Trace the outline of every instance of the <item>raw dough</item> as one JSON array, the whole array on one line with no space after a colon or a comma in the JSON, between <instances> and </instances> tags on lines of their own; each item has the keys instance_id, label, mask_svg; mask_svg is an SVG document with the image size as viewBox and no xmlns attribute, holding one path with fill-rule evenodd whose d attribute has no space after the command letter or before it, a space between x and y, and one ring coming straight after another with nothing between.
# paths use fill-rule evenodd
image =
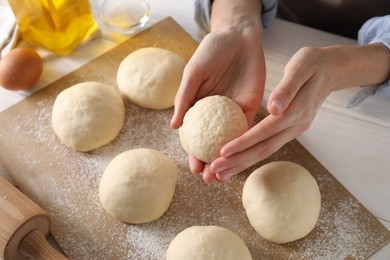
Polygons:
<instances>
[{"instance_id":1,"label":"raw dough","mask_svg":"<svg viewBox=\"0 0 390 260\"><path fill-rule=\"evenodd\" d=\"M261 234L263 238L276 243L287 243L301 238L307 235L312 231L316 224L319 216L321 205L321 195L316 181L308 171L298 164L286 161L272 162L262 166L251 174L246 181L244 186L242 199L245 210L251 224L256 231Z\"/></svg>"},{"instance_id":2,"label":"raw dough","mask_svg":"<svg viewBox=\"0 0 390 260\"><path fill-rule=\"evenodd\" d=\"M144 148L140 148L123 152L115 157L109 164L105 170L101 179L99 187L99 194L101 203L104 209L113 217L124 222L136 224L149 222L157 219L163 215L170 205L173 197L178 176L178 170L175 164L164 154L156 150Z\"/></svg>"},{"instance_id":3,"label":"raw dough","mask_svg":"<svg viewBox=\"0 0 390 260\"><path fill-rule=\"evenodd\" d=\"M248 124L245 115L239 105L225 96L220 96L216 95L204 98L195 103L195 105L188 110L184 118L183 123L179 130L180 141L184 150L192 153L195 157L204 162L210 163L220 155L220 150L223 145L245 133L248 129Z\"/></svg>"},{"instance_id":4,"label":"raw dough","mask_svg":"<svg viewBox=\"0 0 390 260\"><path fill-rule=\"evenodd\" d=\"M148 47L139 49L128 55L121 63L118 69L117 76L117 81L120 91L130 99L134 103L140 106L147 108L159 110L168 108L173 106L175 96L179 87L186 62L179 56L175 53L161 48Z\"/></svg>"},{"instance_id":5,"label":"raw dough","mask_svg":"<svg viewBox=\"0 0 390 260\"><path fill-rule=\"evenodd\" d=\"M217 260L251 260L252 258L250 252L245 244L238 236L228 229L216 226L192 226L179 233L171 242L166 254L166 260L210 260L208 259Z\"/></svg>"},{"instance_id":6,"label":"raw dough","mask_svg":"<svg viewBox=\"0 0 390 260\"><path fill-rule=\"evenodd\" d=\"M83 82L70 87L64 90L57 96L53 106L52 115L52 126L54 131L59 138L65 145L78 151L86 152L96 149L110 142L117 137L124 123L125 111L123 101L119 93L112 87L102 83L96 82Z\"/></svg>"}]
</instances>

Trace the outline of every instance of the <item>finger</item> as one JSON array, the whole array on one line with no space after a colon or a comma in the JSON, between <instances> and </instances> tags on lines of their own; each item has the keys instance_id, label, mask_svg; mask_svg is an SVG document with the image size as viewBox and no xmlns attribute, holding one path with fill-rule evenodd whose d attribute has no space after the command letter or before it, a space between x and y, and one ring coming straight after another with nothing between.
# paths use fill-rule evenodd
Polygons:
<instances>
[{"instance_id":1,"label":"finger","mask_svg":"<svg viewBox=\"0 0 390 260\"><path fill-rule=\"evenodd\" d=\"M284 129L288 128L292 125L290 117L278 117L271 115L269 115L242 135L226 144L222 147L220 152L221 156L225 157L229 157L234 154L245 150L275 135Z\"/></svg>"},{"instance_id":2,"label":"finger","mask_svg":"<svg viewBox=\"0 0 390 260\"><path fill-rule=\"evenodd\" d=\"M249 128L253 126L254 120L256 115L258 111L257 110L255 111L249 111L245 112L245 115L247 119L248 126Z\"/></svg>"},{"instance_id":3,"label":"finger","mask_svg":"<svg viewBox=\"0 0 390 260\"><path fill-rule=\"evenodd\" d=\"M198 175L203 172L204 168L204 163L196 158L195 156L190 153L188 155L188 161L190 170L194 175Z\"/></svg>"},{"instance_id":4,"label":"finger","mask_svg":"<svg viewBox=\"0 0 390 260\"><path fill-rule=\"evenodd\" d=\"M233 171L226 171L218 174L216 174L216 177L219 182L224 184L230 181L230 178L235 175L239 173L238 172L236 173Z\"/></svg>"},{"instance_id":5,"label":"finger","mask_svg":"<svg viewBox=\"0 0 390 260\"><path fill-rule=\"evenodd\" d=\"M234 162L233 164L230 159L222 157L221 157L213 161L210 165L210 169L215 175L217 180L222 183L226 183L230 180L230 176L231 177L240 172L241 171L230 167L230 165L234 166ZM221 166L218 165L223 165Z\"/></svg>"},{"instance_id":6,"label":"finger","mask_svg":"<svg viewBox=\"0 0 390 260\"><path fill-rule=\"evenodd\" d=\"M213 161L210 167L216 174L218 178L223 180L228 179L232 176L241 172L260 161L268 157L277 151L286 143L294 139L294 133L297 131L293 128L285 130L262 142L255 145L246 150L239 153L233 155L227 158L221 157Z\"/></svg>"},{"instance_id":7,"label":"finger","mask_svg":"<svg viewBox=\"0 0 390 260\"><path fill-rule=\"evenodd\" d=\"M280 82L271 93L267 104L267 108L270 113L274 115L279 115L285 111L289 106L298 92L313 75L312 68L308 67L306 63L302 62L300 55L296 55L299 57L294 56L289 62L286 66L282 80Z\"/></svg>"},{"instance_id":8,"label":"finger","mask_svg":"<svg viewBox=\"0 0 390 260\"><path fill-rule=\"evenodd\" d=\"M223 157L217 158L219 159L214 160L210 166L210 168L215 174L218 180L224 183L228 182L230 178L231 177L241 172L252 165L252 163L246 160L248 159L243 157L245 156L241 156L240 157L241 153L239 153L227 158Z\"/></svg>"},{"instance_id":9,"label":"finger","mask_svg":"<svg viewBox=\"0 0 390 260\"><path fill-rule=\"evenodd\" d=\"M198 90L202 84L201 73L195 66L190 63L188 63L183 72L183 77L181 82L177 93L175 97L174 106L174 113L171 120L170 125L174 129L178 128L182 125L183 119L185 114L191 106L195 103L196 96Z\"/></svg>"},{"instance_id":10,"label":"finger","mask_svg":"<svg viewBox=\"0 0 390 260\"><path fill-rule=\"evenodd\" d=\"M211 184L217 181L216 175L212 173L210 169L210 165L208 164L206 164L203 171L202 175L203 179L207 184Z\"/></svg>"}]
</instances>

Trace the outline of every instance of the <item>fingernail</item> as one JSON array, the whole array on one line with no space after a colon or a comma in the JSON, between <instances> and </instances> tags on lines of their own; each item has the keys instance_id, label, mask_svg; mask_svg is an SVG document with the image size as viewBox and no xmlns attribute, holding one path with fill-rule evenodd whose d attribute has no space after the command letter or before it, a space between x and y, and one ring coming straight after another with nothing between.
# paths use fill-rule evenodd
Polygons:
<instances>
[{"instance_id":1,"label":"fingernail","mask_svg":"<svg viewBox=\"0 0 390 260\"><path fill-rule=\"evenodd\" d=\"M270 106L275 109L279 112L281 112L283 109L282 103L279 100L275 99L273 101L272 99Z\"/></svg>"},{"instance_id":2,"label":"fingernail","mask_svg":"<svg viewBox=\"0 0 390 260\"><path fill-rule=\"evenodd\" d=\"M229 172L226 173L221 176L221 179L224 184L225 183L229 181L230 177L234 175L233 173Z\"/></svg>"},{"instance_id":3,"label":"fingernail","mask_svg":"<svg viewBox=\"0 0 390 260\"><path fill-rule=\"evenodd\" d=\"M216 169L215 174L218 174L227 169L227 167L221 167Z\"/></svg>"},{"instance_id":4,"label":"fingernail","mask_svg":"<svg viewBox=\"0 0 390 260\"><path fill-rule=\"evenodd\" d=\"M202 175L203 180L208 184L211 184L215 182L217 180L214 178L210 178L204 175Z\"/></svg>"},{"instance_id":5,"label":"fingernail","mask_svg":"<svg viewBox=\"0 0 390 260\"><path fill-rule=\"evenodd\" d=\"M227 149L222 148L221 151L221 156L226 157L228 157L232 155L234 153L227 151L225 150Z\"/></svg>"},{"instance_id":6,"label":"fingernail","mask_svg":"<svg viewBox=\"0 0 390 260\"><path fill-rule=\"evenodd\" d=\"M169 124L169 125L172 129L174 125L174 117L173 115Z\"/></svg>"}]
</instances>

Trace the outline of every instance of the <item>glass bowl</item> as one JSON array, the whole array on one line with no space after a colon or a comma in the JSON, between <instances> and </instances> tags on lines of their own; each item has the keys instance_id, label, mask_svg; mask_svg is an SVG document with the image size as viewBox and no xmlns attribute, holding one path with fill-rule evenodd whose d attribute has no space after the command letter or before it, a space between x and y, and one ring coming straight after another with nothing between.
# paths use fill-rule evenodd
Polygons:
<instances>
[{"instance_id":1,"label":"glass bowl","mask_svg":"<svg viewBox=\"0 0 390 260\"><path fill-rule=\"evenodd\" d=\"M146 24L149 19L150 15L150 6L148 0L103 0L101 5L99 14L102 21L108 28L119 33L127 35L135 33Z\"/></svg>"}]
</instances>

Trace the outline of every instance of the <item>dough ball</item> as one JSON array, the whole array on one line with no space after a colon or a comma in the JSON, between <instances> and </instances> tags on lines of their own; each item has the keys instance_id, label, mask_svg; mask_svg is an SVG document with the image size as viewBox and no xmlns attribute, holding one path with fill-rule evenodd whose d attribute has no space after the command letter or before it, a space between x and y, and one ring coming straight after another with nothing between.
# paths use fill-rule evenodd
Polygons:
<instances>
[{"instance_id":1,"label":"dough ball","mask_svg":"<svg viewBox=\"0 0 390 260\"><path fill-rule=\"evenodd\" d=\"M168 108L173 106L175 96L178 90L182 77L183 72L186 62L179 56L173 52L159 48L149 47L139 49L128 55L121 63L118 69L117 76L117 81L120 91L130 99L134 103L142 107L159 110Z\"/></svg>"},{"instance_id":2,"label":"dough ball","mask_svg":"<svg viewBox=\"0 0 390 260\"><path fill-rule=\"evenodd\" d=\"M157 219L163 215L170 205L173 197L178 176L178 170L176 166L167 156L160 152L152 149L141 148L124 152L115 157L108 165L104 172L99 185L99 193L101 204L108 214L121 221L134 224L150 222Z\"/></svg>"},{"instance_id":3,"label":"dough ball","mask_svg":"<svg viewBox=\"0 0 390 260\"><path fill-rule=\"evenodd\" d=\"M228 229L216 226L192 226L182 231L171 241L166 254L166 260L180 260L184 259L189 260L209 259L218 260L248 260L252 259L250 252L245 244L238 236Z\"/></svg>"},{"instance_id":4,"label":"dough ball","mask_svg":"<svg viewBox=\"0 0 390 260\"><path fill-rule=\"evenodd\" d=\"M59 138L65 145L78 151L84 152L96 149L110 142L117 137L124 123L125 113L124 103L119 93L112 87L102 83L96 82L83 82L70 87L64 90L57 96L53 106L52 115L52 126L54 131Z\"/></svg>"},{"instance_id":5,"label":"dough ball","mask_svg":"<svg viewBox=\"0 0 390 260\"><path fill-rule=\"evenodd\" d=\"M183 120L183 125L180 127L179 132L180 140L184 150L192 153L195 157L204 162L210 163L220 155L220 149L228 142L240 136L248 130L248 125L246 117L239 105L225 96L220 96L217 95L204 98L195 103L195 105L188 110Z\"/></svg>"},{"instance_id":6,"label":"dough ball","mask_svg":"<svg viewBox=\"0 0 390 260\"><path fill-rule=\"evenodd\" d=\"M265 165L254 171L247 179L244 185L242 199L245 210L250 222L253 227L263 238L276 243L287 243L301 238L310 233L315 226L319 216L321 205L321 195L316 181L306 169L295 163L284 161L272 162Z\"/></svg>"}]
</instances>

